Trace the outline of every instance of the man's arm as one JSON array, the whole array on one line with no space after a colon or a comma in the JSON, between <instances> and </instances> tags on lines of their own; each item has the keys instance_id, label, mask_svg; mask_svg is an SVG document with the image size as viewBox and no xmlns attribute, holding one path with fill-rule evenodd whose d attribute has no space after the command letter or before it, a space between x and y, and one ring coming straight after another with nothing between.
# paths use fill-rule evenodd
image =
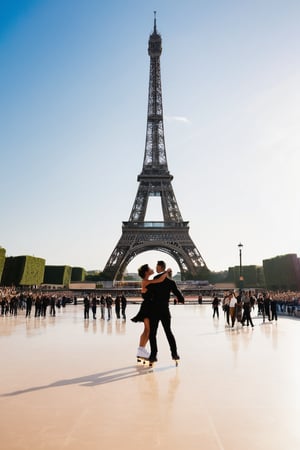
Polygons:
<instances>
[{"instance_id":1,"label":"man's arm","mask_svg":"<svg viewBox=\"0 0 300 450\"><path fill-rule=\"evenodd\" d=\"M172 283L171 287L171 291L177 298L179 303L185 303L185 300L181 292L178 288L175 282L176 281L170 280L171 284Z\"/></svg>"}]
</instances>

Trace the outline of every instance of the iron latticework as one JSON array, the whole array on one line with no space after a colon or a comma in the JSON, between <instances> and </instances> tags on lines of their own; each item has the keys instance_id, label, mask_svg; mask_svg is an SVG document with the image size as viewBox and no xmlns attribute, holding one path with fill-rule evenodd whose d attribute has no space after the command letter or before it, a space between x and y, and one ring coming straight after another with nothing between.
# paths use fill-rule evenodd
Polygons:
<instances>
[{"instance_id":1,"label":"iron latticework","mask_svg":"<svg viewBox=\"0 0 300 450\"><path fill-rule=\"evenodd\" d=\"M156 28L156 17L154 17L154 29L149 38L148 53L150 57L150 70L148 104L147 126L144 158L142 171L138 176L139 187L128 222L123 222L122 235L111 255L104 269L104 275L112 280L121 279L124 272L131 260L139 254L151 250L163 251L173 257L179 266L183 279L187 273L194 276L200 273L200 269L207 269L204 261L189 235L189 229L188 222L183 221L171 184L173 176L169 173L166 154L164 134L162 96L160 66L160 57L162 50L162 39ZM150 196L160 197L163 217L163 221L145 222L148 201Z\"/></svg>"}]
</instances>

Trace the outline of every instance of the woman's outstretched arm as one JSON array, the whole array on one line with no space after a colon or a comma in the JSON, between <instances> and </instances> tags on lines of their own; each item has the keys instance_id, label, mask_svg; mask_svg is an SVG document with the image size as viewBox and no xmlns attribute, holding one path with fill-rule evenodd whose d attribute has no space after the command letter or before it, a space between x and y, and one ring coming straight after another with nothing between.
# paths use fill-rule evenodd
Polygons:
<instances>
[{"instance_id":1,"label":"woman's outstretched arm","mask_svg":"<svg viewBox=\"0 0 300 450\"><path fill-rule=\"evenodd\" d=\"M145 292L146 289L149 284L155 284L163 282L169 275L171 273L171 269L167 269L160 277L152 280L143 280L142 283L142 292Z\"/></svg>"}]
</instances>

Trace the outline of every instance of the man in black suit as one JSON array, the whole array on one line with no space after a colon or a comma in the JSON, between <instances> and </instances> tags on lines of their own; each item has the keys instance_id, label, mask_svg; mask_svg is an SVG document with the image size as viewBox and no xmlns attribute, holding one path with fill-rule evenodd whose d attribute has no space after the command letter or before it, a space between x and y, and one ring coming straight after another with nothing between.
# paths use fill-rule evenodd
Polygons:
<instances>
[{"instance_id":1,"label":"man in black suit","mask_svg":"<svg viewBox=\"0 0 300 450\"><path fill-rule=\"evenodd\" d=\"M179 360L175 338L171 330L171 317L169 309L169 301L171 292L175 294L179 303L184 303L184 298L174 281L166 277L165 280L159 283L148 285L147 289L151 290L152 298L150 321L150 338L149 336L151 351L149 361L153 362L157 361L157 340L156 338L159 321L161 321L164 330L171 350L172 359ZM158 274L155 278L159 278L164 272L166 268L164 261L158 261L157 263L156 270Z\"/></svg>"}]
</instances>

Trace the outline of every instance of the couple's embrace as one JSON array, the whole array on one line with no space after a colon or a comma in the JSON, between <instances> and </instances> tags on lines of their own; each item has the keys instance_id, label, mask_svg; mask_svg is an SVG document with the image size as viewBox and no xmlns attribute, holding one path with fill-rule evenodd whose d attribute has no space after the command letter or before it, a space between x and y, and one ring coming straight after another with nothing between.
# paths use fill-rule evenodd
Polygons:
<instances>
[{"instance_id":1,"label":"couple's embrace","mask_svg":"<svg viewBox=\"0 0 300 450\"><path fill-rule=\"evenodd\" d=\"M157 361L157 340L156 338L159 321L161 322L167 338L170 348L172 359L179 360L175 338L171 330L171 317L169 309L169 301L171 292L176 296L179 303L184 303L184 298L174 281L169 278L171 271L167 270L164 261L158 261L156 268L158 274L151 280L148 278L155 272L146 264L140 267L138 271L139 275L142 279L141 290L143 301L137 315L130 320L144 323L144 330L140 337L140 341L137 353L137 358L147 359L151 363ZM145 347L149 339L150 343L150 355Z\"/></svg>"}]
</instances>

